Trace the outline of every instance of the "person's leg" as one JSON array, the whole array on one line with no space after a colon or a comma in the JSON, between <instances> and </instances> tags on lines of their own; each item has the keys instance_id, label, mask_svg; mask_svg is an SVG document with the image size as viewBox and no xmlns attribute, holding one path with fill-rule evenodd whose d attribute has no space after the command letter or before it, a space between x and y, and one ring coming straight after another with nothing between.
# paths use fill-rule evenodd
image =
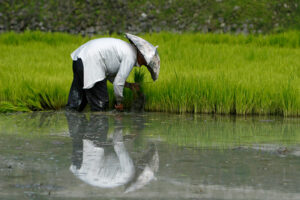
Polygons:
<instances>
[{"instance_id":1,"label":"person's leg","mask_svg":"<svg viewBox=\"0 0 300 200\"><path fill-rule=\"evenodd\" d=\"M67 120L69 131L69 133L72 139L72 147L73 145L72 152L72 165L76 166L77 169L80 169L82 163L83 157L83 144L84 134L86 133L88 126L88 122L86 118L85 114L81 113L67 111L65 114Z\"/></svg>"},{"instance_id":2,"label":"person's leg","mask_svg":"<svg viewBox=\"0 0 300 200\"><path fill-rule=\"evenodd\" d=\"M68 101L67 106L67 108L72 109L79 111L82 111L86 105L87 103L87 101L85 91L83 88L83 66L82 61L83 60L79 59L75 61L73 61L73 81L70 89Z\"/></svg>"},{"instance_id":3,"label":"person's leg","mask_svg":"<svg viewBox=\"0 0 300 200\"><path fill-rule=\"evenodd\" d=\"M109 102L109 98L107 88L106 78L105 80L97 82L91 89L87 89L85 90L88 103L90 104L92 112L93 111L103 111L107 109L108 107Z\"/></svg>"}]
</instances>

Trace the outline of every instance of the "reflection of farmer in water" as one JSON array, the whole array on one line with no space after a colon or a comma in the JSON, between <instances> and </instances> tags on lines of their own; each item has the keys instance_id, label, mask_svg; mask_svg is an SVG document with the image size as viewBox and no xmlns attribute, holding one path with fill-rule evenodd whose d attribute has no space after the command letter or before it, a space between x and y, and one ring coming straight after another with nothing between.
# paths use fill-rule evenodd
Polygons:
<instances>
[{"instance_id":1,"label":"reflection of farmer in water","mask_svg":"<svg viewBox=\"0 0 300 200\"><path fill-rule=\"evenodd\" d=\"M71 54L73 61L73 72L74 78L71 87L69 95L67 107L73 109L80 111L83 110L87 103L89 103L92 111L101 111L106 109L109 103L106 81L107 79L113 84L116 103L115 108L120 111L124 110L122 102L123 98L123 88L126 87L136 91L140 90L138 83L131 83L125 82L134 66L140 66L145 65L151 74L152 78L154 81L158 78L160 67L160 59L158 55L157 48L148 42L141 38L130 34L125 34L131 44L119 39L109 38L94 39L82 45Z\"/></svg>"},{"instance_id":2,"label":"reflection of farmer in water","mask_svg":"<svg viewBox=\"0 0 300 200\"><path fill-rule=\"evenodd\" d=\"M114 130L112 142L108 143L108 117L101 115L91 115L89 120L86 119L85 115L76 113L66 113L70 134L73 140L73 145L72 164L70 167L71 172L79 179L90 185L91 185L103 188L114 188L122 185L126 185L126 192L133 191L142 187L148 183L154 178L154 174L158 169L158 154L155 146L152 147L142 159L144 163L140 163L143 169L136 169L135 165L129 154L126 149L123 140L123 126L120 119L117 119Z\"/></svg>"}]
</instances>

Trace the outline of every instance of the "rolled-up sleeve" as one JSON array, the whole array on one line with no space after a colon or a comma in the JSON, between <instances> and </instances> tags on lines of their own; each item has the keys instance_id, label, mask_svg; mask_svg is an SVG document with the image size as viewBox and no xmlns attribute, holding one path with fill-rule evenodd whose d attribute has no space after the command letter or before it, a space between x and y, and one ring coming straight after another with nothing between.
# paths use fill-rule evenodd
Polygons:
<instances>
[{"instance_id":1,"label":"rolled-up sleeve","mask_svg":"<svg viewBox=\"0 0 300 200\"><path fill-rule=\"evenodd\" d=\"M122 102L123 98L123 91L125 83L135 63L135 60L131 59L125 59L121 62L119 70L115 78L113 83L114 89L114 93L118 104Z\"/></svg>"}]
</instances>

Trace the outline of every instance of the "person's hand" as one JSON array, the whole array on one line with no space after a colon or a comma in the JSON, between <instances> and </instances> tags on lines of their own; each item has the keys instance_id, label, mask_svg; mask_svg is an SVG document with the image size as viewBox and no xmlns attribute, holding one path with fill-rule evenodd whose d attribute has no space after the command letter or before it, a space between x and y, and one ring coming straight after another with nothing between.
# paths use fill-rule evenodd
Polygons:
<instances>
[{"instance_id":1,"label":"person's hand","mask_svg":"<svg viewBox=\"0 0 300 200\"><path fill-rule=\"evenodd\" d=\"M116 110L121 112L122 111L124 110L123 104L119 103L121 104L116 104L115 107Z\"/></svg>"}]
</instances>

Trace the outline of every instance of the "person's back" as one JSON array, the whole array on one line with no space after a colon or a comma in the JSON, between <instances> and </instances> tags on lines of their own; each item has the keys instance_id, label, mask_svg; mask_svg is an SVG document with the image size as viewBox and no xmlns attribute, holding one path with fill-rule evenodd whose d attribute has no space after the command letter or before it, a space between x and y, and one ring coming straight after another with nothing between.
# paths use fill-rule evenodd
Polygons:
<instances>
[{"instance_id":1,"label":"person's back","mask_svg":"<svg viewBox=\"0 0 300 200\"><path fill-rule=\"evenodd\" d=\"M116 76L119 71L120 67L124 68L120 78L125 81L133 67L136 63L137 52L134 46L122 40L113 38L101 38L92 40L84 44L77 49L70 55L73 60L81 59L83 63L84 69L84 74L83 81L84 79L84 84L83 88L86 89L92 88L95 82L101 81L108 77L112 80Z\"/></svg>"}]
</instances>

